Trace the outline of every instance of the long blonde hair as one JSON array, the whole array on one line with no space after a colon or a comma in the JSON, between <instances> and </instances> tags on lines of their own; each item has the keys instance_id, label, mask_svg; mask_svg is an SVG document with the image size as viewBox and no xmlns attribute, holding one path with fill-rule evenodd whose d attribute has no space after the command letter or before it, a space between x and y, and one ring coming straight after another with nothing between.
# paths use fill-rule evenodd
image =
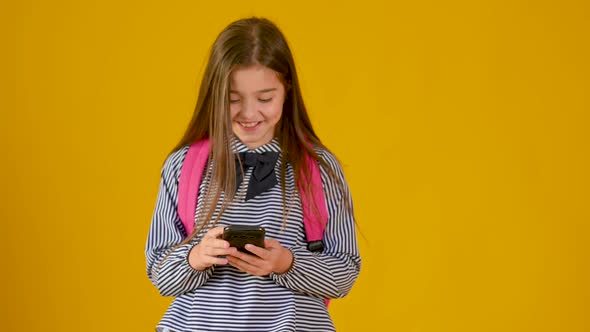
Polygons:
<instances>
[{"instance_id":1,"label":"long blonde hair","mask_svg":"<svg viewBox=\"0 0 590 332\"><path fill-rule=\"evenodd\" d=\"M304 158L305 153L319 162L342 189L344 185L325 161L314 152L314 147L325 148L313 130L303 99L292 54L284 36L275 24L266 19L253 17L233 22L222 31L213 44L207 66L200 85L200 89L195 109L191 120L180 142L174 147L173 152L204 138L209 138L211 143L210 160L214 160L214 166L211 174L205 174L211 179L205 194L205 203L197 218L197 225L183 243L188 243L205 227L210 223L222 192L224 196L221 211L213 222L215 226L225 209L233 200L236 189L236 173L233 153L231 145L232 131L229 107L229 84L232 71L237 68L257 64L265 66L275 71L284 85L286 93L281 119L274 129L282 150L281 177L283 196L283 213L286 221L285 175L287 162L293 167L296 182L305 193L310 193L310 182L303 183L301 175L305 174L305 179L311 179L310 172ZM348 203L348 197L343 198Z\"/></svg>"}]
</instances>

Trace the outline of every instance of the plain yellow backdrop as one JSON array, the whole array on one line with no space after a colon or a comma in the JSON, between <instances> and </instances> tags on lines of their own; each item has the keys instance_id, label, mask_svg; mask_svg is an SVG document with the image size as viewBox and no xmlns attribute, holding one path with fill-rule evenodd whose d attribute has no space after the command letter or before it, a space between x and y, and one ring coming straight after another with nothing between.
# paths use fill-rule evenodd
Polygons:
<instances>
[{"instance_id":1,"label":"plain yellow backdrop","mask_svg":"<svg viewBox=\"0 0 590 332\"><path fill-rule=\"evenodd\" d=\"M160 297L145 275L144 245L155 201L162 162L184 131L192 112L209 47L218 33L232 20L253 15L269 17L281 27L292 47L312 120L320 137L341 159L354 197L363 265L360 277L348 298L333 301L330 310L339 331L590 331L590 279L589 76L590 9L587 1L332 1L41 1L31 0L2 3L1 164L1 327L2 331L152 331L171 299Z\"/></svg>"}]
</instances>

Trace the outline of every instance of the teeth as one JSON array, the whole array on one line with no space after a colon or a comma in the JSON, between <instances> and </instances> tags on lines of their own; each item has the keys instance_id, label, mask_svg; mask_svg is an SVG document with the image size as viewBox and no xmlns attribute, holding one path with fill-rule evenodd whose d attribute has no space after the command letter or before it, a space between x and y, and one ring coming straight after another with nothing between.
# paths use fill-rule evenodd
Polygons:
<instances>
[{"instance_id":1,"label":"teeth","mask_svg":"<svg viewBox=\"0 0 590 332\"><path fill-rule=\"evenodd\" d=\"M256 126L259 123L257 122L240 122L240 126L241 125L244 127L248 128Z\"/></svg>"}]
</instances>

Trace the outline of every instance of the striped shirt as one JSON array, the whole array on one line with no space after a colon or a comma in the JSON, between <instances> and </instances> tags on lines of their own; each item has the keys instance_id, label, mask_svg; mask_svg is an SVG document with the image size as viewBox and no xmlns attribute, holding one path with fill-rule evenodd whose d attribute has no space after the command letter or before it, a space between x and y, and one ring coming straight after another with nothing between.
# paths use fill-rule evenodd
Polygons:
<instances>
[{"instance_id":1,"label":"striped shirt","mask_svg":"<svg viewBox=\"0 0 590 332\"><path fill-rule=\"evenodd\" d=\"M230 265L217 265L202 271L195 270L188 264L188 254L208 229L203 230L190 244L177 246L187 236L177 211L177 192L181 166L188 150L187 145L169 155L163 166L159 191L146 246L147 274L162 296L176 297L156 328L161 331L334 331L334 326L322 299L343 297L349 292L359 273L361 260L359 255L354 228L354 218L342 200L343 194L337 185L331 181L325 168L320 168L329 217L324 236L324 249L322 253L308 252L300 198L296 194L295 180L292 167L288 163L285 182L287 201L290 206L285 229L283 227L283 206L280 175L281 156L275 167L278 183L268 191L246 201L244 199L252 168L248 168L232 202L220 218L219 226L238 224L263 226L266 231L266 237L278 240L282 245L292 251L294 260L291 268L287 273L255 276L242 272ZM319 148L315 150L334 171L344 184L344 188L350 196L341 168L335 157L327 151ZM269 143L257 148L252 152L282 151L275 138ZM250 151L237 139L232 146L235 152ZM203 193L210 180L204 176L199 191ZM199 195L196 214L202 209L204 195ZM222 205L219 201L216 214Z\"/></svg>"}]
</instances>

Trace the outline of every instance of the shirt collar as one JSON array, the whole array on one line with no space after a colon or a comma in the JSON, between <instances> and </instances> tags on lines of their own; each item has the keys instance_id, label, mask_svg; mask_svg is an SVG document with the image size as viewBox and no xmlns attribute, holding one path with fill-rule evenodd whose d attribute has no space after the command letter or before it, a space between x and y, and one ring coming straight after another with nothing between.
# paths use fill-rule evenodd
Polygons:
<instances>
[{"instance_id":1,"label":"shirt collar","mask_svg":"<svg viewBox=\"0 0 590 332\"><path fill-rule=\"evenodd\" d=\"M278 141L275 137L269 142L252 150L251 150L242 142L237 137L233 136L231 141L232 149L235 153L246 152L253 152L257 153L268 152L281 152L280 146Z\"/></svg>"}]
</instances>

